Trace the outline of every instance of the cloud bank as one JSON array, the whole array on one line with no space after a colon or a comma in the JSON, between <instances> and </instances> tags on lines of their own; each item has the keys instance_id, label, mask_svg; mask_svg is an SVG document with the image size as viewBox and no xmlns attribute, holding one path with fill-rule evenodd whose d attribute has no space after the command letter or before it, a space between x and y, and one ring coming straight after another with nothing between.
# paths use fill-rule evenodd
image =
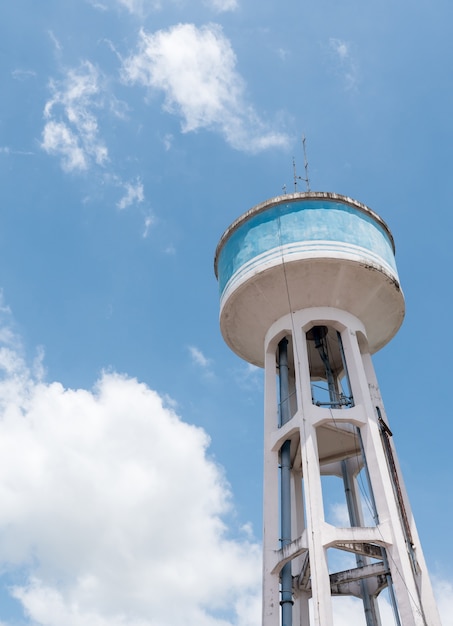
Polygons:
<instances>
[{"instance_id":1,"label":"cloud bank","mask_svg":"<svg viewBox=\"0 0 453 626\"><path fill-rule=\"evenodd\" d=\"M230 493L221 469L208 457L209 438L203 430L184 422L156 393L137 380L113 373L102 375L93 390L65 389L59 382L47 383L34 378L22 358L13 334L8 329L1 333L0 364L0 563L3 572L20 574L24 582L10 591L22 605L30 624L48 626L174 626L179 623L188 626L258 626L260 619L259 601L260 547L247 536L230 538L224 518L231 509Z\"/></svg>"},{"instance_id":2,"label":"cloud bank","mask_svg":"<svg viewBox=\"0 0 453 626\"><path fill-rule=\"evenodd\" d=\"M287 146L288 138L282 133L271 129L259 116L252 105L247 102L244 82L236 69L236 57L229 41L224 35L220 26L212 24L198 28L192 24L180 24L152 34L141 31L137 52L124 60L122 71L124 81L130 84L136 83L149 89L161 91L165 95L164 110L181 117L183 133L205 129L218 131L233 148L246 152L255 153L269 148Z\"/></svg>"}]
</instances>

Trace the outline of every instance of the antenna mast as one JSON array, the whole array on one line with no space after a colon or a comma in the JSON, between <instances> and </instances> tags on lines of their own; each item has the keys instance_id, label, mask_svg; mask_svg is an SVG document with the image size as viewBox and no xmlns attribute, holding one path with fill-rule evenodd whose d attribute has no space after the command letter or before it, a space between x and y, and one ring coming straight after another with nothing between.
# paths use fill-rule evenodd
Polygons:
<instances>
[{"instance_id":1,"label":"antenna mast","mask_svg":"<svg viewBox=\"0 0 453 626\"><path fill-rule=\"evenodd\" d=\"M294 187L294 191L297 192L297 180L301 180L306 183L306 191L310 193L310 182L308 172L308 162L306 152L306 138L304 133L302 136L302 141L304 158L304 162L305 178L297 175L296 168L295 158L293 156L293 171Z\"/></svg>"},{"instance_id":2,"label":"antenna mast","mask_svg":"<svg viewBox=\"0 0 453 626\"><path fill-rule=\"evenodd\" d=\"M294 187L294 191L297 192L297 180L301 178L300 176L297 176L296 169L295 157L293 155L293 171Z\"/></svg>"},{"instance_id":3,"label":"antenna mast","mask_svg":"<svg viewBox=\"0 0 453 626\"><path fill-rule=\"evenodd\" d=\"M306 182L307 192L310 192L310 184L308 170L308 162L306 152L306 138L304 133L302 136L302 140L304 159L305 178L304 181Z\"/></svg>"}]
</instances>

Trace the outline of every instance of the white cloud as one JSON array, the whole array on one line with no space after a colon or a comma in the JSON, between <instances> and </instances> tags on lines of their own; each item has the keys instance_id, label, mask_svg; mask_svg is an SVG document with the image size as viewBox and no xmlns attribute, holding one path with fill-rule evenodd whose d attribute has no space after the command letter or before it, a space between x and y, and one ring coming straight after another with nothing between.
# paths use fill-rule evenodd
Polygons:
<instances>
[{"instance_id":1,"label":"white cloud","mask_svg":"<svg viewBox=\"0 0 453 626\"><path fill-rule=\"evenodd\" d=\"M264 388L263 387L263 369L248 363L247 363L236 369L234 375L235 383L242 389L246 391L250 391Z\"/></svg>"},{"instance_id":2,"label":"white cloud","mask_svg":"<svg viewBox=\"0 0 453 626\"><path fill-rule=\"evenodd\" d=\"M144 227L142 235L143 238L147 238L149 234L151 227L154 225L155 221L154 217L151 215L147 215L144 220Z\"/></svg>"},{"instance_id":3,"label":"white cloud","mask_svg":"<svg viewBox=\"0 0 453 626\"><path fill-rule=\"evenodd\" d=\"M144 198L144 189L141 180L137 178L135 183L127 182L123 184L124 190L125 188L125 193L117 204L118 209L124 209L135 203L139 203L143 202Z\"/></svg>"},{"instance_id":4,"label":"white cloud","mask_svg":"<svg viewBox=\"0 0 453 626\"><path fill-rule=\"evenodd\" d=\"M331 48L335 51L339 58L343 61L349 57L349 48L348 44L344 41L336 38L331 38L329 41Z\"/></svg>"},{"instance_id":5,"label":"white cloud","mask_svg":"<svg viewBox=\"0 0 453 626\"><path fill-rule=\"evenodd\" d=\"M80 144L78 136L63 122L50 121L46 123L43 131L41 147L50 154L56 155L61 157L61 163L62 167L65 171L84 170L87 168L87 156Z\"/></svg>"},{"instance_id":6,"label":"white cloud","mask_svg":"<svg viewBox=\"0 0 453 626\"><path fill-rule=\"evenodd\" d=\"M217 12L222 12L231 11L237 9L238 5L237 0L204 0L204 4L212 9Z\"/></svg>"},{"instance_id":7,"label":"white cloud","mask_svg":"<svg viewBox=\"0 0 453 626\"><path fill-rule=\"evenodd\" d=\"M441 619L443 626L453 626L453 582L436 577L433 577L433 585L436 598Z\"/></svg>"},{"instance_id":8,"label":"white cloud","mask_svg":"<svg viewBox=\"0 0 453 626\"><path fill-rule=\"evenodd\" d=\"M34 154L34 152L27 150L22 150L12 149L8 146L0 146L0 154L8 155L21 156L30 156Z\"/></svg>"},{"instance_id":9,"label":"white cloud","mask_svg":"<svg viewBox=\"0 0 453 626\"><path fill-rule=\"evenodd\" d=\"M358 68L357 63L351 51L351 45L347 42L341 39L335 38L329 38L329 46L335 57L339 71L343 78L346 90L353 90L357 88L358 84Z\"/></svg>"},{"instance_id":10,"label":"white cloud","mask_svg":"<svg viewBox=\"0 0 453 626\"><path fill-rule=\"evenodd\" d=\"M100 2L97 0L87 0L95 9L102 11L106 11L113 5L118 5L128 10L133 15L140 17L144 17L148 11L162 9L162 4L161 0L105 0L104 2Z\"/></svg>"},{"instance_id":11,"label":"white cloud","mask_svg":"<svg viewBox=\"0 0 453 626\"><path fill-rule=\"evenodd\" d=\"M229 41L224 35L220 26L213 24L199 28L192 24L180 24L152 34L141 31L137 54L131 56L123 62L123 79L130 83L137 83L149 88L163 91L165 95L164 109L182 118L182 131L189 132L204 128L219 132L231 146L239 150L253 153L273 147L286 145L288 140L284 134L273 130L264 123L255 110L246 100L244 81L236 70L236 57Z\"/></svg>"},{"instance_id":12,"label":"white cloud","mask_svg":"<svg viewBox=\"0 0 453 626\"><path fill-rule=\"evenodd\" d=\"M331 523L339 527L349 527L350 525L349 515L346 503L332 503L330 506Z\"/></svg>"},{"instance_id":13,"label":"white cloud","mask_svg":"<svg viewBox=\"0 0 453 626\"><path fill-rule=\"evenodd\" d=\"M119 4L127 8L132 14L143 15L146 10L155 10L161 8L161 4L160 0L118 0Z\"/></svg>"},{"instance_id":14,"label":"white cloud","mask_svg":"<svg viewBox=\"0 0 453 626\"><path fill-rule=\"evenodd\" d=\"M88 0L89 3L96 9L104 12L108 10L108 6L105 4L96 0Z\"/></svg>"},{"instance_id":15,"label":"white cloud","mask_svg":"<svg viewBox=\"0 0 453 626\"><path fill-rule=\"evenodd\" d=\"M162 0L105 0L111 3L113 3L125 8L132 14L142 18L150 11L155 11L163 8L163 4ZM205 6L218 13L230 11L237 9L238 5L238 0L202 0ZM93 7L104 11L108 9L108 4L99 2L96 0L89 0ZM181 0L172 0L174 4L181 4ZM193 0L189 1L193 4Z\"/></svg>"},{"instance_id":16,"label":"white cloud","mask_svg":"<svg viewBox=\"0 0 453 626\"><path fill-rule=\"evenodd\" d=\"M213 365L212 359L207 358L200 349L194 346L189 346L188 349L190 353L193 363L195 364L203 370L205 375L210 377L214 375L212 369L212 363Z\"/></svg>"},{"instance_id":17,"label":"white cloud","mask_svg":"<svg viewBox=\"0 0 453 626\"><path fill-rule=\"evenodd\" d=\"M62 46L61 44L51 29L48 32L49 37L51 40L54 46L56 52L58 53L62 51Z\"/></svg>"},{"instance_id":18,"label":"white cloud","mask_svg":"<svg viewBox=\"0 0 453 626\"><path fill-rule=\"evenodd\" d=\"M291 53L290 52L288 49L279 47L277 50L277 54L281 61L285 61L289 58Z\"/></svg>"},{"instance_id":19,"label":"white cloud","mask_svg":"<svg viewBox=\"0 0 453 626\"><path fill-rule=\"evenodd\" d=\"M209 438L202 429L185 423L154 391L133 379L115 374L104 374L93 390L67 389L57 382L45 383L34 380L15 346L14 333L4 332L9 344L0 350L0 568L6 573L20 570L23 581L11 591L23 606L30 624L37 626L171 626L183 623L187 626L255 626L259 625L260 549L251 537L230 538L224 520L231 507L231 497L221 469L208 456Z\"/></svg>"},{"instance_id":20,"label":"white cloud","mask_svg":"<svg viewBox=\"0 0 453 626\"><path fill-rule=\"evenodd\" d=\"M169 151L171 148L174 140L174 136L170 133L168 133L164 136L163 140L163 144L165 149L165 151Z\"/></svg>"},{"instance_id":21,"label":"white cloud","mask_svg":"<svg viewBox=\"0 0 453 626\"><path fill-rule=\"evenodd\" d=\"M22 69L19 68L14 70L10 73L15 80L24 81L30 78L36 77L36 72L32 70Z\"/></svg>"},{"instance_id":22,"label":"white cloud","mask_svg":"<svg viewBox=\"0 0 453 626\"><path fill-rule=\"evenodd\" d=\"M52 97L47 101L44 111L45 124L42 137L42 148L47 152L61 157L63 169L67 171L84 170L93 162L99 165L104 165L108 159L108 150L99 136L97 116L93 113L96 109L104 107L104 99L99 72L90 62L85 61L78 68L68 70L64 79L60 81L51 81L50 86Z\"/></svg>"},{"instance_id":23,"label":"white cloud","mask_svg":"<svg viewBox=\"0 0 453 626\"><path fill-rule=\"evenodd\" d=\"M206 357L204 355L197 347L193 346L189 346L189 351L191 355L194 362L202 367L207 367L210 365L211 361Z\"/></svg>"}]
</instances>

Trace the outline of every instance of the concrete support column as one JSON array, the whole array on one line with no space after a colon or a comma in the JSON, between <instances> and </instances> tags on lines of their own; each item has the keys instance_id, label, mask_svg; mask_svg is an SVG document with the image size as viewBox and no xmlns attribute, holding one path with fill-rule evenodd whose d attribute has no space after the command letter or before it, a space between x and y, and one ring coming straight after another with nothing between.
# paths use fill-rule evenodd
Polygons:
<instances>
[{"instance_id":1,"label":"concrete support column","mask_svg":"<svg viewBox=\"0 0 453 626\"><path fill-rule=\"evenodd\" d=\"M279 576L272 572L276 562L275 555L279 548L279 477L278 468L279 464L278 451L272 449L272 435L277 428L278 422L278 408L276 382L276 362L275 351L267 353L265 359L265 376L264 389L265 397L264 460L263 477L264 481L263 500L263 605L262 622L263 626L280 626L280 601Z\"/></svg>"}]
</instances>

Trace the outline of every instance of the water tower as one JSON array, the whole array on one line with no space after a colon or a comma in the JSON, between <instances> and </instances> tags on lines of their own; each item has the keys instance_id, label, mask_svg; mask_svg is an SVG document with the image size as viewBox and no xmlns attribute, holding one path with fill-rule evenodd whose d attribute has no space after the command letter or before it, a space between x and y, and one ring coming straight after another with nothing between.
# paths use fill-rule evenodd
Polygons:
<instances>
[{"instance_id":1,"label":"water tower","mask_svg":"<svg viewBox=\"0 0 453 626\"><path fill-rule=\"evenodd\" d=\"M270 199L243 214L224 233L216 250L215 269L220 289L220 326L225 341L238 356L265 369L263 588L263 626L309 626L333 626L336 603L333 596L354 596L362 607L366 626L390 626L388 620L382 624L378 599L382 591L392 608L395 626L440 626L440 620L370 355L388 343L403 322L405 306L395 263L393 238L385 222L368 207L348 197L331 193L297 192ZM334 500L337 514L333 516L325 504Z\"/></svg>"}]
</instances>

